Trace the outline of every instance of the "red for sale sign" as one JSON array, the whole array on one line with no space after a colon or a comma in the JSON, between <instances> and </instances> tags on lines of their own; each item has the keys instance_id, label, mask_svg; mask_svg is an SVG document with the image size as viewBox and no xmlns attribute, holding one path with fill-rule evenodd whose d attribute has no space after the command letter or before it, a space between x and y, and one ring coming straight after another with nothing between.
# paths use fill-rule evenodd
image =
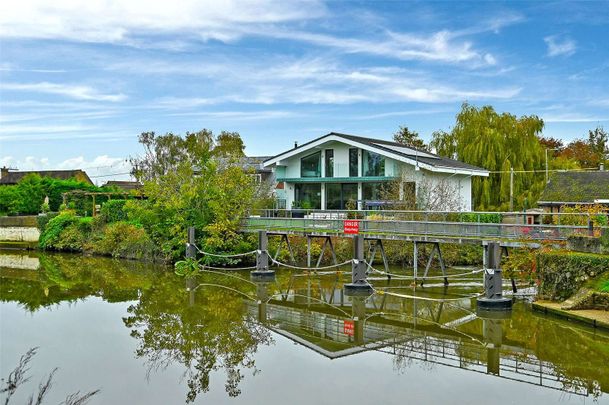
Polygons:
<instances>
[{"instance_id":1,"label":"red for sale sign","mask_svg":"<svg viewBox=\"0 0 609 405\"><path fill-rule=\"evenodd\" d=\"M344 334L348 335L349 336L353 336L354 334L354 321L352 320L344 320L344 325L343 330Z\"/></svg>"},{"instance_id":2,"label":"red for sale sign","mask_svg":"<svg viewBox=\"0 0 609 405\"><path fill-rule=\"evenodd\" d=\"M359 232L359 221L357 220L344 220L344 233L347 234L358 234Z\"/></svg>"}]
</instances>

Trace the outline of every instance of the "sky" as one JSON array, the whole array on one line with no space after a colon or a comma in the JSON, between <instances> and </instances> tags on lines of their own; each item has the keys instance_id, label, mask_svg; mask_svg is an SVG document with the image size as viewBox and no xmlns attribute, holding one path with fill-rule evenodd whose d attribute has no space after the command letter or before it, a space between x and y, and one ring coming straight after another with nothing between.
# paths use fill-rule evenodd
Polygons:
<instances>
[{"instance_id":1,"label":"sky","mask_svg":"<svg viewBox=\"0 0 609 405\"><path fill-rule=\"evenodd\" d=\"M273 155L332 131L388 139L401 126L407 126L429 141L434 130L450 130L464 101L478 106L491 105L498 111L519 115L537 115L545 120L544 135L569 140L587 136L588 129L609 125L609 2L530 2L324 1L248 0L122 1L100 0L24 0L0 2L0 166L29 170L84 168L97 184L112 178L128 178L126 158L143 153L136 139L142 131L182 134L206 128L218 133L223 130L240 132L248 155Z\"/></svg>"}]
</instances>

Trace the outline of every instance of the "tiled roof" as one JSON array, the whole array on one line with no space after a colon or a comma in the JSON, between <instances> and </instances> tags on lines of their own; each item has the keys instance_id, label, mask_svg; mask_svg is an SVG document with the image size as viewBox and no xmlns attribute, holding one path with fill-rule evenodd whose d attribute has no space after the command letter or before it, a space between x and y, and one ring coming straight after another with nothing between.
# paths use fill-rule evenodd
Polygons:
<instances>
[{"instance_id":1,"label":"tiled roof","mask_svg":"<svg viewBox=\"0 0 609 405\"><path fill-rule=\"evenodd\" d=\"M539 205L544 205L544 203L556 203L560 202L569 203L592 203L596 200L603 199L609 199L609 171L596 171L594 172L558 172L552 175L540 198Z\"/></svg>"},{"instance_id":2,"label":"tiled roof","mask_svg":"<svg viewBox=\"0 0 609 405\"><path fill-rule=\"evenodd\" d=\"M11 184L16 184L24 177L30 174L36 174L42 177L50 177L55 179L66 180L74 178L90 184L94 184L84 170L76 169L78 170L60 170L38 171L14 171L2 172L2 177L0 177L0 184L10 185Z\"/></svg>"},{"instance_id":3,"label":"tiled roof","mask_svg":"<svg viewBox=\"0 0 609 405\"><path fill-rule=\"evenodd\" d=\"M140 182L136 181L116 181L112 180L105 183L104 186L114 186L126 191L135 190L141 189L143 185Z\"/></svg>"},{"instance_id":4,"label":"tiled roof","mask_svg":"<svg viewBox=\"0 0 609 405\"><path fill-rule=\"evenodd\" d=\"M440 156L427 151L417 149L398 143L390 141L334 132L325 135L297 147L297 149L306 149L307 145L318 141L329 136L334 136L355 142L362 143L375 148L385 150L392 153L436 167L440 167L452 169L460 169L486 172L485 169L456 160ZM271 157L265 160L270 160L286 153L285 152L278 155Z\"/></svg>"}]
</instances>

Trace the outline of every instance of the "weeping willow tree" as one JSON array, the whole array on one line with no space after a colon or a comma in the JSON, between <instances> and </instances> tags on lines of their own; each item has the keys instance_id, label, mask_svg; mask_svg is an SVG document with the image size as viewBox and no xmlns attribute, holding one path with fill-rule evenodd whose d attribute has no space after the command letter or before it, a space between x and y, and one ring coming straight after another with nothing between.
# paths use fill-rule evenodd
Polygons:
<instances>
[{"instance_id":1,"label":"weeping willow tree","mask_svg":"<svg viewBox=\"0 0 609 405\"><path fill-rule=\"evenodd\" d=\"M473 177L472 182L472 193L476 209L483 210L508 209L510 200L510 169L514 170L513 188L514 200L514 209L526 208L536 201L544 186L544 150L540 143L539 138L544 125L543 120L535 115L518 117L507 113L498 114L491 106L485 106L480 108L464 103L460 112L456 118L456 125L451 132L438 131L434 133L431 145L439 155L454 158L470 164L485 168L493 173L487 178ZM534 170L538 172L525 172Z\"/></svg>"}]
</instances>

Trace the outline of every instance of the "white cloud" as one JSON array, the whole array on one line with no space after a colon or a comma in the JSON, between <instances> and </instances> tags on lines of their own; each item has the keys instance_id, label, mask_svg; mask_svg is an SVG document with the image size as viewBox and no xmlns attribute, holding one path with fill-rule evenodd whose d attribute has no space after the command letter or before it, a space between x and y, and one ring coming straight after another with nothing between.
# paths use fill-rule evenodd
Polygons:
<instances>
[{"instance_id":1,"label":"white cloud","mask_svg":"<svg viewBox=\"0 0 609 405\"><path fill-rule=\"evenodd\" d=\"M115 43L146 48L160 47L179 51L188 48L189 42L215 40L227 43L235 41L245 36L253 36L304 42L315 46L331 48L346 53L357 53L373 55L403 60L418 60L453 63L466 62L482 65L492 65L497 62L492 54L476 50L471 42L461 38L485 32L497 32L503 27L521 21L522 16L508 13L457 31L442 30L426 33L408 33L385 30L380 34L367 35L363 33L357 37L350 34L343 35L313 32L303 29L303 22L324 17L331 17L342 22L344 15L329 15L323 0L297 0L293 1L273 0L186 0L177 2L134 0L126 1L90 0L83 3L75 0L25 0L17 2L2 2L0 6L0 37L51 39L64 39L75 41Z\"/></svg>"},{"instance_id":2,"label":"white cloud","mask_svg":"<svg viewBox=\"0 0 609 405\"><path fill-rule=\"evenodd\" d=\"M569 56L575 53L577 47L575 41L569 38L565 37L561 39L559 36L554 35L545 37L544 40L548 46L547 55L550 57L561 56L559 55Z\"/></svg>"},{"instance_id":3,"label":"white cloud","mask_svg":"<svg viewBox=\"0 0 609 405\"><path fill-rule=\"evenodd\" d=\"M396 67L381 67L353 68L344 66L331 59L317 58L304 58L299 60L267 61L263 64L256 62L236 61L230 65L208 63L203 77L213 81L215 86L222 89L218 96L202 98L194 97L181 97L161 98L153 102L154 107L172 109L187 109L202 106L232 102L269 105L282 103L305 104L348 104L364 102L380 103L409 101L439 103L465 100L508 99L520 93L520 87L505 87L486 89L477 86L464 90L436 80L426 72L418 72ZM199 74L199 70L191 71L192 64L188 63L184 68L184 72ZM179 67L178 63L168 67L173 75ZM132 68L137 70L137 63ZM145 60L138 63L145 64Z\"/></svg>"},{"instance_id":4,"label":"white cloud","mask_svg":"<svg viewBox=\"0 0 609 405\"><path fill-rule=\"evenodd\" d=\"M23 134L48 134L84 131L91 129L90 127L77 124L53 124L47 125L43 124L37 125L24 125L18 124L4 125L4 124L0 126L0 140L5 140L15 138L23 137Z\"/></svg>"},{"instance_id":5,"label":"white cloud","mask_svg":"<svg viewBox=\"0 0 609 405\"><path fill-rule=\"evenodd\" d=\"M219 119L223 120L227 119L236 120L262 120L271 119L290 118L301 115L297 113L288 111L266 110L260 111L197 111L166 114L170 116L192 116L210 119Z\"/></svg>"},{"instance_id":6,"label":"white cloud","mask_svg":"<svg viewBox=\"0 0 609 405\"><path fill-rule=\"evenodd\" d=\"M126 95L121 93L117 94L105 94L89 86L81 85L75 85L55 83L45 82L39 82L37 83L1 83L0 88L4 90L16 91L20 91L51 94L60 95L79 100L90 100L116 102L127 99Z\"/></svg>"},{"instance_id":7,"label":"white cloud","mask_svg":"<svg viewBox=\"0 0 609 405\"><path fill-rule=\"evenodd\" d=\"M387 31L385 36L372 39L347 38L323 34L301 31L270 28L259 34L276 38L300 41L315 45L337 49L345 53L361 53L403 60L417 60L454 63L469 61L488 64L488 60L493 56L489 54L483 55L473 49L472 43L468 41L456 41L453 33L444 30L428 35L395 32Z\"/></svg>"},{"instance_id":8,"label":"white cloud","mask_svg":"<svg viewBox=\"0 0 609 405\"><path fill-rule=\"evenodd\" d=\"M211 39L230 41L240 37L245 28L252 24L278 23L319 17L325 14L326 10L323 4L318 1L297 0L288 2L280 0L203 0L161 1L131 0L127 1L91 0L84 2L76 0L23 0L0 2L0 36L6 37L50 39L64 39L76 41L121 43L130 42L139 35L148 34L186 33L206 40Z\"/></svg>"}]
</instances>

